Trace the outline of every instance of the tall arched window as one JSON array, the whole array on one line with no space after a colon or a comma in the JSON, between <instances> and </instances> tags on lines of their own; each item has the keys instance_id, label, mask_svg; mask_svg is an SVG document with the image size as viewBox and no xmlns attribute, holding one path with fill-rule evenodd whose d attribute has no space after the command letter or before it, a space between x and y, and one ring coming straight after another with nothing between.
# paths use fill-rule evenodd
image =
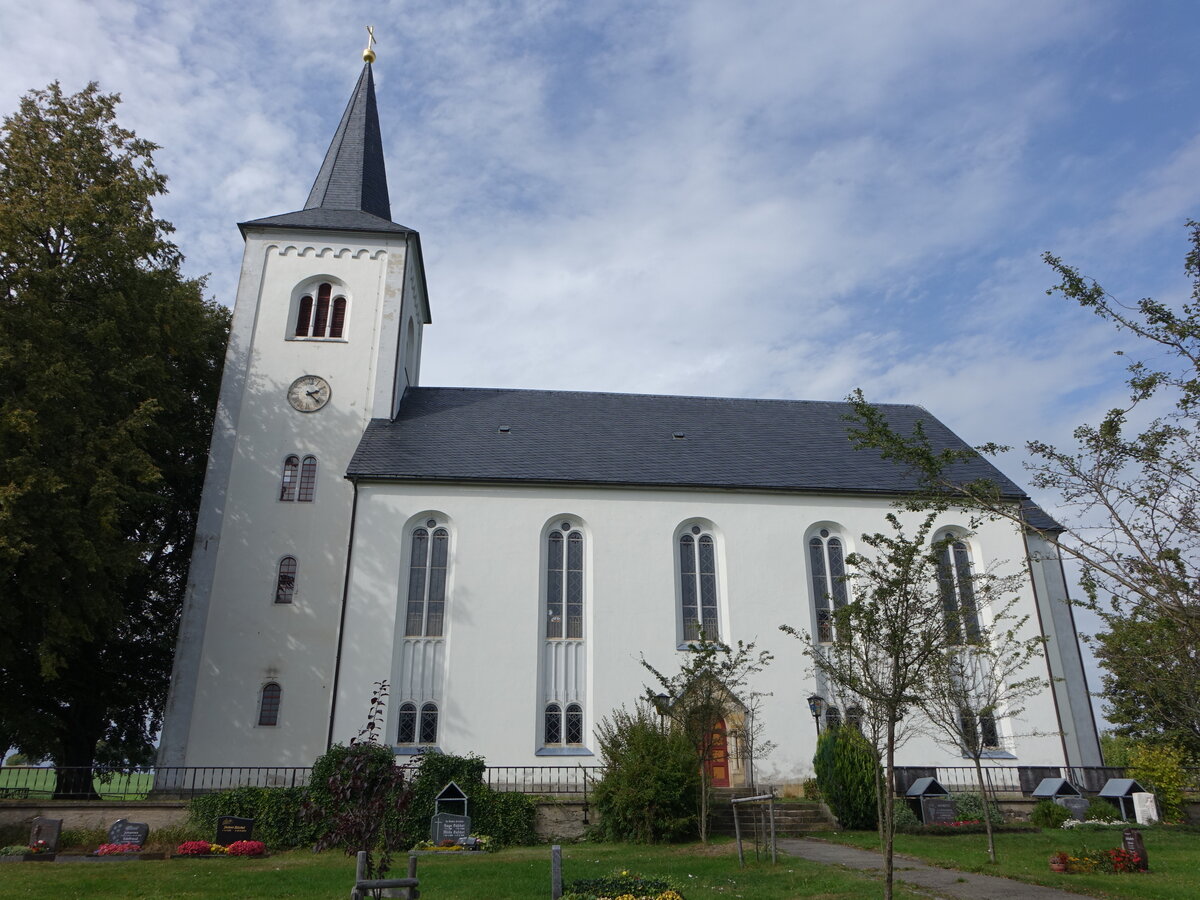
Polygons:
<instances>
[{"instance_id":1,"label":"tall arched window","mask_svg":"<svg viewBox=\"0 0 1200 900\"><path fill-rule=\"evenodd\" d=\"M848 594L845 579L844 550L842 539L827 529L822 529L808 541L816 618L818 642L831 644L837 638L834 612L846 605Z\"/></svg>"},{"instance_id":2,"label":"tall arched window","mask_svg":"<svg viewBox=\"0 0 1200 900\"><path fill-rule=\"evenodd\" d=\"M980 639L980 627L973 583L972 564L969 548L964 540L946 536L939 552L938 575L949 645L962 645L965 632L966 643L977 643Z\"/></svg>"},{"instance_id":3,"label":"tall arched window","mask_svg":"<svg viewBox=\"0 0 1200 900\"><path fill-rule=\"evenodd\" d=\"M438 527L435 519L429 519L423 527L415 528L412 535L409 586L405 636L441 637L443 632L448 553L448 530L444 527Z\"/></svg>"},{"instance_id":4,"label":"tall arched window","mask_svg":"<svg viewBox=\"0 0 1200 900\"><path fill-rule=\"evenodd\" d=\"M680 599L684 641L699 640L702 632L706 640L714 641L719 640L718 608L715 559L716 555L714 537L698 525L694 525L679 537L679 568L681 595Z\"/></svg>"},{"instance_id":5,"label":"tall arched window","mask_svg":"<svg viewBox=\"0 0 1200 900\"><path fill-rule=\"evenodd\" d=\"M556 745L562 743L562 711L560 706L554 702L546 706L545 713L545 745Z\"/></svg>"},{"instance_id":6,"label":"tall arched window","mask_svg":"<svg viewBox=\"0 0 1200 900\"><path fill-rule=\"evenodd\" d=\"M566 707L565 722L566 744L578 745L583 743L583 715L581 706L577 704L570 704Z\"/></svg>"},{"instance_id":7,"label":"tall arched window","mask_svg":"<svg viewBox=\"0 0 1200 900\"><path fill-rule=\"evenodd\" d=\"M300 461L298 456L290 455L285 459L283 467L279 499L283 501L295 501Z\"/></svg>"},{"instance_id":8,"label":"tall arched window","mask_svg":"<svg viewBox=\"0 0 1200 900\"><path fill-rule=\"evenodd\" d=\"M258 725L263 726L276 726L278 722L282 691L278 683L272 682L264 685L261 691L259 708Z\"/></svg>"},{"instance_id":9,"label":"tall arched window","mask_svg":"<svg viewBox=\"0 0 1200 900\"><path fill-rule=\"evenodd\" d=\"M436 744L438 731L438 709L435 703L427 702L421 708L419 733L420 743L424 745L431 745Z\"/></svg>"},{"instance_id":10,"label":"tall arched window","mask_svg":"<svg viewBox=\"0 0 1200 900\"><path fill-rule=\"evenodd\" d=\"M285 556L279 561L275 591L275 603L286 604L293 601L296 586L297 564L295 557Z\"/></svg>"},{"instance_id":11,"label":"tall arched window","mask_svg":"<svg viewBox=\"0 0 1200 900\"><path fill-rule=\"evenodd\" d=\"M317 473L317 459L312 455L304 457L301 466L297 501L304 502L312 502L314 498Z\"/></svg>"},{"instance_id":12,"label":"tall arched window","mask_svg":"<svg viewBox=\"0 0 1200 900\"><path fill-rule=\"evenodd\" d=\"M344 296L333 296L332 284L323 282L317 286L315 300L313 294L306 294L300 298L297 309L294 337L301 338L320 338L339 339L343 337L348 302Z\"/></svg>"},{"instance_id":13,"label":"tall arched window","mask_svg":"<svg viewBox=\"0 0 1200 900\"><path fill-rule=\"evenodd\" d=\"M417 709L415 704L411 702L404 702L399 709L399 718L397 744L412 744L416 742L417 726Z\"/></svg>"},{"instance_id":14,"label":"tall arched window","mask_svg":"<svg viewBox=\"0 0 1200 900\"><path fill-rule=\"evenodd\" d=\"M551 530L548 536L547 551L547 587L546 610L547 617L546 638L558 638L579 639L583 637L583 592L584 538L581 531L572 527L569 522L563 522L560 526Z\"/></svg>"}]
</instances>

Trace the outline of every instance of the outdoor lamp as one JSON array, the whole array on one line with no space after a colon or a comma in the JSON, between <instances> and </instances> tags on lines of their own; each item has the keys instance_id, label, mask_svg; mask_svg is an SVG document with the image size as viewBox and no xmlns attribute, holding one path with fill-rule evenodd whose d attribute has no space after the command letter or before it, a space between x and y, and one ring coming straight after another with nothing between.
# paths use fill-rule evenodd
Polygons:
<instances>
[{"instance_id":1,"label":"outdoor lamp","mask_svg":"<svg viewBox=\"0 0 1200 900\"><path fill-rule=\"evenodd\" d=\"M827 702L820 695L814 694L807 698L810 711L814 718L818 735L820 734L821 728L821 718Z\"/></svg>"}]
</instances>

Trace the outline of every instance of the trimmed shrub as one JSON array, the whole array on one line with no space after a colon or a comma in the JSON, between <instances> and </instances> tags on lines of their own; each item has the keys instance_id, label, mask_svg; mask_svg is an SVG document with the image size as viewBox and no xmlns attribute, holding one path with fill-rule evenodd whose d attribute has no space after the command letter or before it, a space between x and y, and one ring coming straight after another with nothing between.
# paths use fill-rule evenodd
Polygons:
<instances>
[{"instance_id":1,"label":"trimmed shrub","mask_svg":"<svg viewBox=\"0 0 1200 900\"><path fill-rule=\"evenodd\" d=\"M982 822L984 818L985 804L979 793L969 792L955 795L954 800L956 815L960 821L969 820L977 820ZM995 801L989 801L986 806L989 819L993 824L1003 822L1003 817Z\"/></svg>"},{"instance_id":2,"label":"trimmed shrub","mask_svg":"<svg viewBox=\"0 0 1200 900\"><path fill-rule=\"evenodd\" d=\"M698 795L701 785L695 750L686 736L678 730L663 729L657 717L640 704L633 713L622 707L601 721L596 733L606 772L592 794L601 820L590 832L595 839L614 842L657 843L694 839L698 833L696 817Z\"/></svg>"},{"instance_id":3,"label":"trimmed shrub","mask_svg":"<svg viewBox=\"0 0 1200 900\"><path fill-rule=\"evenodd\" d=\"M865 830L874 829L877 822L876 779L879 766L874 749L857 729L848 725L834 725L826 728L818 739L814 763L818 785L828 805L843 829Z\"/></svg>"},{"instance_id":4,"label":"trimmed shrub","mask_svg":"<svg viewBox=\"0 0 1200 900\"><path fill-rule=\"evenodd\" d=\"M896 798L893 813L894 823L897 829L906 828L919 828L922 823L908 802L902 799Z\"/></svg>"},{"instance_id":5,"label":"trimmed shrub","mask_svg":"<svg viewBox=\"0 0 1200 900\"><path fill-rule=\"evenodd\" d=\"M273 849L286 849L313 844L319 835L319 826L303 820L301 813L308 791L303 788L240 787L227 791L198 795L189 802L188 828L204 837L214 833L217 818L221 816L247 817L255 819L255 837Z\"/></svg>"},{"instance_id":6,"label":"trimmed shrub","mask_svg":"<svg viewBox=\"0 0 1200 900\"><path fill-rule=\"evenodd\" d=\"M1030 815L1030 823L1040 828L1049 829L1058 829L1062 827L1063 823L1072 817L1070 811L1048 799L1044 799L1035 804Z\"/></svg>"},{"instance_id":7,"label":"trimmed shrub","mask_svg":"<svg viewBox=\"0 0 1200 900\"><path fill-rule=\"evenodd\" d=\"M1114 805L1105 799L1095 798L1089 802L1085 817L1085 821L1116 822L1122 821L1120 815Z\"/></svg>"}]
</instances>

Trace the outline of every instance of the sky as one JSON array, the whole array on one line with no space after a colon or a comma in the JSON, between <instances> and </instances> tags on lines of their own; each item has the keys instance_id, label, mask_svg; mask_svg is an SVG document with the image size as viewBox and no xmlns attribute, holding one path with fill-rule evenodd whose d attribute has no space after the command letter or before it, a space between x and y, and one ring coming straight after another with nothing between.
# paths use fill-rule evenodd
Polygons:
<instances>
[{"instance_id":1,"label":"sky","mask_svg":"<svg viewBox=\"0 0 1200 900\"><path fill-rule=\"evenodd\" d=\"M829 400L861 387L871 400L924 405L970 443L1068 442L1073 427L1124 401L1125 338L1070 302L1046 293L1056 280L1040 256L1047 250L1098 279L1118 298L1182 302L1191 288L1183 274L1188 218L1200 218L1200 24L1194 3L1159 0L839 0L654 2L541 0L360 2L61 0L0 0L0 112L10 113L23 93L57 79L71 93L92 80L122 96L121 122L161 146L154 158L171 183L156 209L175 224L188 275L208 275L208 291L226 305L233 300L242 245L235 223L301 208L360 69L367 23L377 36L375 75L394 220L421 232L434 323L425 332L422 383ZM1019 449L997 461L1010 476L1024 482ZM1034 495L1053 514L1054 496Z\"/></svg>"}]
</instances>

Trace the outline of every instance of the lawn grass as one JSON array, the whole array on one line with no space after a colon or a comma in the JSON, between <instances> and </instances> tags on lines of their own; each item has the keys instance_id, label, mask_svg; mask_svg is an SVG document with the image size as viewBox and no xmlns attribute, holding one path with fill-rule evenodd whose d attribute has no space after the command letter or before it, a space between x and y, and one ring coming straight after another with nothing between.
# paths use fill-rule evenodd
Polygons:
<instances>
[{"instance_id":1,"label":"lawn grass","mask_svg":"<svg viewBox=\"0 0 1200 900\"><path fill-rule=\"evenodd\" d=\"M17 863L0 865L0 894L5 898L72 900L76 898L114 898L142 900L210 898L327 900L348 895L353 879L354 861L342 854L293 851L262 859ZM620 869L673 878L682 884L685 900L730 900L790 900L801 897L823 900L855 900L882 895L881 883L862 875L782 856L778 865L748 861L747 868L740 870L732 843L710 845L647 846L578 844L563 846L564 880L598 876ZM550 849L546 846L508 849L494 854L425 855L420 858L418 873L423 897L435 900L524 900L550 897ZM914 900L918 895L900 891L897 896Z\"/></svg>"},{"instance_id":2,"label":"lawn grass","mask_svg":"<svg viewBox=\"0 0 1200 900\"><path fill-rule=\"evenodd\" d=\"M1158 827L1142 830L1151 871L1137 874L1062 874L1049 872L1048 859L1051 853L1061 850L1073 855L1082 849L1095 850L1121 846L1121 829L1099 831L1045 830L1038 832L997 834L995 838L998 861L994 866L987 862L986 836L981 834L933 836L896 834L896 851L939 866L1006 877L1049 886L1098 897L1138 900L1176 900L1200 896L1200 835ZM843 832L839 833L820 833L815 837L877 851L879 844L876 832Z\"/></svg>"},{"instance_id":3,"label":"lawn grass","mask_svg":"<svg viewBox=\"0 0 1200 900\"><path fill-rule=\"evenodd\" d=\"M55 770L51 768L24 768L0 767L0 794L11 789L28 790L28 799L45 799L53 796L57 781ZM92 780L94 788L101 798L116 800L144 800L154 787L154 774L146 772L130 774L117 773L107 781L97 777Z\"/></svg>"}]
</instances>

